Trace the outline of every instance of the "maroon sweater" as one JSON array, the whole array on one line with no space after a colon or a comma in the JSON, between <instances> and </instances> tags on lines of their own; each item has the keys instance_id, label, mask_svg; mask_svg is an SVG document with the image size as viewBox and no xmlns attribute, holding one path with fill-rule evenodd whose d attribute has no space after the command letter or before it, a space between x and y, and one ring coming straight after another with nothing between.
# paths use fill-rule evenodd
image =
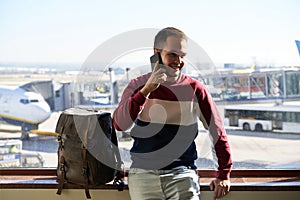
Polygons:
<instances>
[{"instance_id":1,"label":"maroon sweater","mask_svg":"<svg viewBox=\"0 0 300 200\"><path fill-rule=\"evenodd\" d=\"M146 168L167 169L183 165L195 168L194 162L197 158L196 146L194 140L198 132L198 128L197 119L200 119L204 126L210 132L219 166L216 177L223 180L229 179L232 163L230 149L223 123L216 106L204 85L198 81L182 73L176 82L162 84L146 98L138 91L144 86L151 74L149 73L131 80L124 92L118 107L113 114L113 121L114 125L117 130L127 130L135 123L134 127L131 130L131 135L134 139L134 143L131 151L131 155L133 162L132 167Z\"/></svg>"}]
</instances>

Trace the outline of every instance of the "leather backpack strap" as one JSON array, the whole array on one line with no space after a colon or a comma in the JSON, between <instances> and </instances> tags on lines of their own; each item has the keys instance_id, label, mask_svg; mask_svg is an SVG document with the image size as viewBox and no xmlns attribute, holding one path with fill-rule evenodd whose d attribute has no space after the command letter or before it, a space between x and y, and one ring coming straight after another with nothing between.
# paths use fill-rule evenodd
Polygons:
<instances>
[{"instance_id":1,"label":"leather backpack strap","mask_svg":"<svg viewBox=\"0 0 300 200\"><path fill-rule=\"evenodd\" d=\"M88 188L89 183L88 176L88 169L86 157L86 146L85 148L83 144L82 147L82 160L83 158L82 162L83 160L82 175L83 175L85 184L84 185L86 197L89 199L91 199L91 196L89 192L89 186Z\"/></svg>"},{"instance_id":2,"label":"leather backpack strap","mask_svg":"<svg viewBox=\"0 0 300 200\"><path fill-rule=\"evenodd\" d=\"M84 186L85 190L86 198L91 199L91 196L89 190L88 170L87 158L87 150L86 148L87 144L87 140L89 129L90 121L90 117L88 117L87 120L87 126L84 133L84 140L82 144L82 167L82 174L84 178L85 184Z\"/></svg>"},{"instance_id":3,"label":"leather backpack strap","mask_svg":"<svg viewBox=\"0 0 300 200\"><path fill-rule=\"evenodd\" d=\"M64 156L61 156L59 164L59 168L60 172L61 172L59 177L58 178L58 189L56 194L61 195L62 189L63 189L63 185L65 181L65 161Z\"/></svg>"},{"instance_id":4,"label":"leather backpack strap","mask_svg":"<svg viewBox=\"0 0 300 200\"><path fill-rule=\"evenodd\" d=\"M58 169L60 171L60 175L56 178L58 178L58 189L56 194L61 195L62 189L63 189L63 185L65 181L65 173L66 175L65 166L65 159L63 155L61 156L59 156ZM66 121L67 121L67 117L63 115L61 115L59 120L60 120L61 125L59 131L57 126L56 128L56 131L58 131L58 135L57 138L59 145L58 149L58 153L62 151L64 147L64 145L62 139L62 135L64 130Z\"/></svg>"}]
</instances>

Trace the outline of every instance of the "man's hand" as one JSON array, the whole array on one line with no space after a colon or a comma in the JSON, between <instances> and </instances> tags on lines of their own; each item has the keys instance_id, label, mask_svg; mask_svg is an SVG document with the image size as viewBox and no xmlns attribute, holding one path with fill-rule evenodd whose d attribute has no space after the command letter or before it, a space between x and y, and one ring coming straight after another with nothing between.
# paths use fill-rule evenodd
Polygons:
<instances>
[{"instance_id":1,"label":"man's hand","mask_svg":"<svg viewBox=\"0 0 300 200\"><path fill-rule=\"evenodd\" d=\"M154 66L153 71L147 82L143 88L140 91L146 98L150 93L158 88L160 84L165 82L167 78L166 71L164 68L159 67L158 61L157 61Z\"/></svg>"},{"instance_id":2,"label":"man's hand","mask_svg":"<svg viewBox=\"0 0 300 200\"><path fill-rule=\"evenodd\" d=\"M230 180L226 180L214 179L216 180L212 180L210 184L210 189L213 190L214 190L214 200L215 200L224 196L228 194L230 189Z\"/></svg>"}]
</instances>

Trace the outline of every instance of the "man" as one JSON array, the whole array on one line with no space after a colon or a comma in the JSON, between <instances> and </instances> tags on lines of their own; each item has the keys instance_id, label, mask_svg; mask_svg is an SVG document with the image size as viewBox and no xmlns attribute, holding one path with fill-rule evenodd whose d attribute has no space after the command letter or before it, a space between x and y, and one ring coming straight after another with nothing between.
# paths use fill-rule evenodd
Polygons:
<instances>
[{"instance_id":1,"label":"man","mask_svg":"<svg viewBox=\"0 0 300 200\"><path fill-rule=\"evenodd\" d=\"M214 199L219 198L225 195L229 192L230 185L229 176L232 164L229 146L225 130L223 126L221 118L215 105L211 97L202 83L180 72L184 65L183 59L186 53L187 36L181 31L173 27L169 27L159 31L155 38L154 45L154 53L160 53L162 61L162 65L156 62L152 72L133 79L125 89L118 107L113 114L113 120L115 128L123 131L129 129L134 122L134 126L131 130L131 135L134 141L131 151L132 164L129 173L128 182L131 199L135 200L156 199L199 199L200 191L195 163L197 157L196 146L194 140L198 133L197 117L201 120L204 126L209 130L214 146L219 166L216 179L211 182L210 186L214 193Z\"/></svg>"}]
</instances>

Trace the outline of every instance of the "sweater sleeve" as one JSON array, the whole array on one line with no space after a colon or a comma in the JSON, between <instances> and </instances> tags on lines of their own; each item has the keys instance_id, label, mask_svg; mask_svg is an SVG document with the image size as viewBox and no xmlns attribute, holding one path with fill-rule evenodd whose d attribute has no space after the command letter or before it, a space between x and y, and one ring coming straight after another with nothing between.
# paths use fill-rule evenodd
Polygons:
<instances>
[{"instance_id":1,"label":"sweater sleeve","mask_svg":"<svg viewBox=\"0 0 300 200\"><path fill-rule=\"evenodd\" d=\"M223 124L222 119L216 106L211 96L208 92L206 88L202 87L196 94L200 111L198 116L208 130L211 136L213 143L213 145L218 162L218 169L217 173L216 178L223 180L229 179L232 165L231 151L225 129Z\"/></svg>"},{"instance_id":2,"label":"sweater sleeve","mask_svg":"<svg viewBox=\"0 0 300 200\"><path fill-rule=\"evenodd\" d=\"M134 80L132 80L125 89L124 91L120 102L113 114L113 123L115 128L120 131L124 131L130 128L136 119L147 99L147 98L143 96L141 92L139 91L139 87L137 86L136 85Z\"/></svg>"}]
</instances>

